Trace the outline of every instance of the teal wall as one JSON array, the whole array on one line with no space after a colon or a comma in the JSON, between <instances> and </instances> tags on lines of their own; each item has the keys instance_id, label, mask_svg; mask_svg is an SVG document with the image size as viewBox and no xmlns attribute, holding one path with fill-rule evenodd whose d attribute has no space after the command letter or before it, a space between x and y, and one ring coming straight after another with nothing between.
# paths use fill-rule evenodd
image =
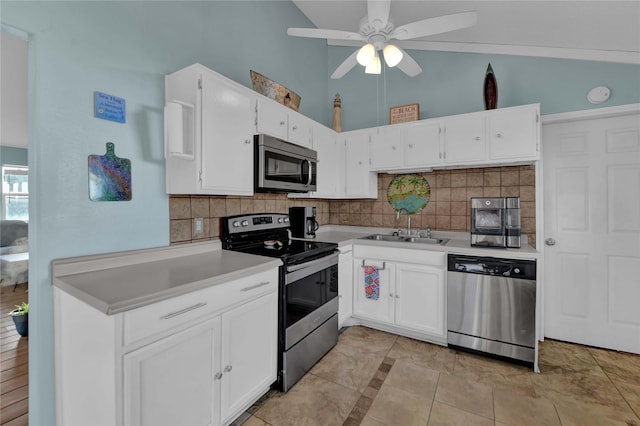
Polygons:
<instances>
[{"instance_id":1,"label":"teal wall","mask_svg":"<svg viewBox=\"0 0 640 426\"><path fill-rule=\"evenodd\" d=\"M23 148L0 146L0 165L28 165L28 150Z\"/></svg>"},{"instance_id":2,"label":"teal wall","mask_svg":"<svg viewBox=\"0 0 640 426\"><path fill-rule=\"evenodd\" d=\"M197 61L250 88L249 69L253 69L284 84L302 96L301 113L330 126L334 93L340 92L343 98L343 125L346 130L387 123L388 106L419 102L423 118L482 110L482 83L487 62L491 62L497 75L500 107L540 101L544 114L592 108L585 99L588 88L605 84L612 89L612 99L603 106L640 102L639 66L518 57L427 52L411 52L426 71L412 79L393 69L385 78L365 76L359 67L336 82L327 77L353 49L327 46L324 41L287 37L285 28L313 26L290 1L221 1L201 2L179 1L97 1L75 2L2 0L2 23L29 33L29 94L30 236L30 424L46 426L55 422L52 291L49 263L57 258L167 245L169 241L168 202L164 189L162 110L164 103L164 75ZM87 155L103 153L107 140L115 143L117 155L132 160L133 199L129 202L91 202L88 198ZM127 123L123 125L93 118L93 92L98 90L127 99Z\"/></svg>"},{"instance_id":3,"label":"teal wall","mask_svg":"<svg viewBox=\"0 0 640 426\"><path fill-rule=\"evenodd\" d=\"M327 91L327 51L325 42L294 39L286 35L287 26L311 26L306 18L291 2L127 2L31 2L2 0L2 24L27 32L29 39L29 162L32 173L30 177L30 288L29 419L31 425L50 425L55 423L54 356L53 308L50 268L52 259L91 254L169 245L168 199L164 189L163 129L164 75L197 61L249 87L249 70L253 69L282 83L302 96L301 112L319 121L326 122L332 113L332 98ZM128 202L91 202L88 197L87 155L104 153L106 141L114 141L116 155L132 160L133 199ZM93 92L97 90L127 99L127 124L121 124L93 118Z\"/></svg>"},{"instance_id":4,"label":"teal wall","mask_svg":"<svg viewBox=\"0 0 640 426\"><path fill-rule=\"evenodd\" d=\"M341 79L329 81L329 93L340 93L342 101L342 123L344 131L388 124L388 110L392 106L419 102L422 119L479 111L484 109L483 96L483 82L488 63L492 65L498 83L498 108L533 103L541 103L541 114L549 114L629 104L640 102L640 66L599 62L496 55L464 54L460 53L409 51L413 58L422 66L423 72L414 78L409 77L397 69L389 69L380 76L366 75L359 64ZM330 46L329 51L328 74L332 72L355 48ZM611 96L607 102L599 105L590 104L587 100L587 93L591 88L604 85L610 88Z\"/></svg>"}]
</instances>

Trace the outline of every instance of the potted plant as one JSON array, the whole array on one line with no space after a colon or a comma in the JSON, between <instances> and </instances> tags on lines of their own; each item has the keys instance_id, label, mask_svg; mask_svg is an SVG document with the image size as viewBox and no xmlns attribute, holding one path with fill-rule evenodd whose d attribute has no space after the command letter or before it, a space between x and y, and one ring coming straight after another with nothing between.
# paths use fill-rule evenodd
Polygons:
<instances>
[{"instance_id":1,"label":"potted plant","mask_svg":"<svg viewBox=\"0 0 640 426\"><path fill-rule=\"evenodd\" d=\"M22 302L21 305L16 305L16 308L9 313L13 320L17 331L19 335L24 336L28 336L28 318L29 304L25 302Z\"/></svg>"}]
</instances>

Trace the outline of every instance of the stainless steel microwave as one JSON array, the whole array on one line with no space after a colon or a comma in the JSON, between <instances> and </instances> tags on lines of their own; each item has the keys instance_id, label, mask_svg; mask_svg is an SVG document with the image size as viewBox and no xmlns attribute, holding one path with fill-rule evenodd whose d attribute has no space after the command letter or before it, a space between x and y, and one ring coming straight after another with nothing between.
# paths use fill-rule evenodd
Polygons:
<instances>
[{"instance_id":1,"label":"stainless steel microwave","mask_svg":"<svg viewBox=\"0 0 640 426\"><path fill-rule=\"evenodd\" d=\"M265 134L254 135L255 155L255 163L254 176L256 192L302 192L316 191L317 152L308 148L290 143Z\"/></svg>"}]
</instances>

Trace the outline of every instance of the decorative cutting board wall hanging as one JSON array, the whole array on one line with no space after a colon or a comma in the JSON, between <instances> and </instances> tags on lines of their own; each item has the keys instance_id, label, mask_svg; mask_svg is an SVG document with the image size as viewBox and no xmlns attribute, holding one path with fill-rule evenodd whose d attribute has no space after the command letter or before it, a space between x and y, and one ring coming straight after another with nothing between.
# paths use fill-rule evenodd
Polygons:
<instances>
[{"instance_id":1,"label":"decorative cutting board wall hanging","mask_svg":"<svg viewBox=\"0 0 640 426\"><path fill-rule=\"evenodd\" d=\"M413 214L422 210L427 204L430 198L430 186L428 182L424 177L413 174L395 176L391 181L387 191L387 195L388 203L398 212L402 211L407 214Z\"/></svg>"},{"instance_id":2,"label":"decorative cutting board wall hanging","mask_svg":"<svg viewBox=\"0 0 640 426\"><path fill-rule=\"evenodd\" d=\"M113 142L106 142L106 155L89 155L88 159L89 179L89 198L93 201L129 201L132 199L131 178L131 164L130 159L120 158L115 155L115 147Z\"/></svg>"}]
</instances>

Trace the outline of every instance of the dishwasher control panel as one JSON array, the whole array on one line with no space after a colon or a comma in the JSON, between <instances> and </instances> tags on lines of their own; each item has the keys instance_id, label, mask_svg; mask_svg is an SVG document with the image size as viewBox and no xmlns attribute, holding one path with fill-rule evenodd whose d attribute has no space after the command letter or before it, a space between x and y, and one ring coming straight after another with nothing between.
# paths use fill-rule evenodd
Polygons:
<instances>
[{"instance_id":1,"label":"dishwasher control panel","mask_svg":"<svg viewBox=\"0 0 640 426\"><path fill-rule=\"evenodd\" d=\"M461 255L454 255L450 254L448 257L448 271L455 272L472 273L484 275L498 276L534 280L536 279L536 262L528 260L498 258Z\"/></svg>"}]
</instances>

